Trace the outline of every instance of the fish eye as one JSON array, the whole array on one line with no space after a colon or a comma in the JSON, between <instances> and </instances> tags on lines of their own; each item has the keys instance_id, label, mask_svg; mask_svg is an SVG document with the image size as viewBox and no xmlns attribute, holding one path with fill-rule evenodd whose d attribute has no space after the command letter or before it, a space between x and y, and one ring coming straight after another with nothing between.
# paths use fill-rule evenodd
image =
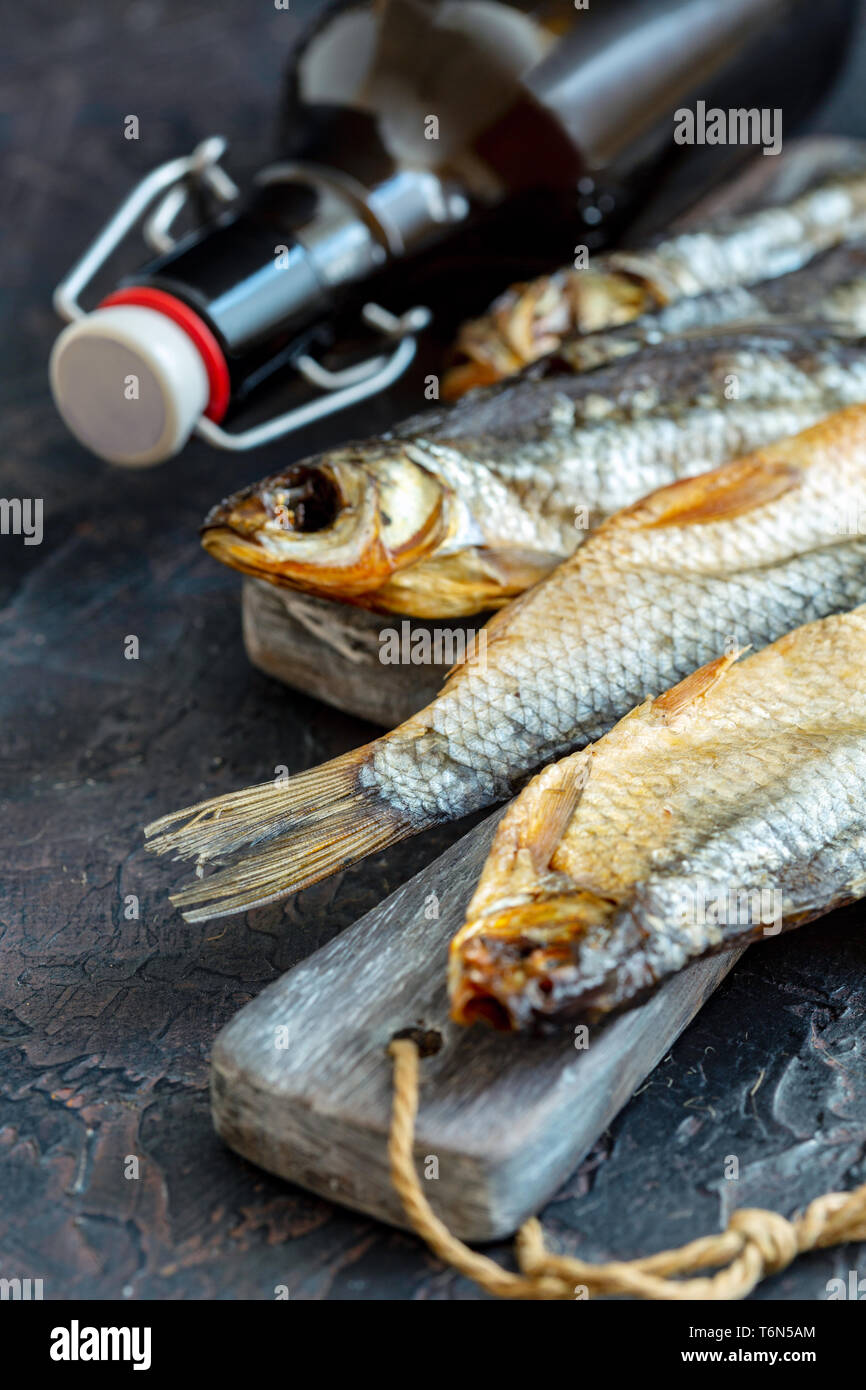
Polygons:
<instances>
[{"instance_id":1,"label":"fish eye","mask_svg":"<svg viewBox=\"0 0 866 1390\"><path fill-rule=\"evenodd\" d=\"M273 517L279 512L282 526L288 521L288 529L302 533L313 533L324 529L333 524L341 510L342 498L338 487L325 470L307 465L296 465L285 472L278 488L272 492L269 501L269 511Z\"/></svg>"}]
</instances>

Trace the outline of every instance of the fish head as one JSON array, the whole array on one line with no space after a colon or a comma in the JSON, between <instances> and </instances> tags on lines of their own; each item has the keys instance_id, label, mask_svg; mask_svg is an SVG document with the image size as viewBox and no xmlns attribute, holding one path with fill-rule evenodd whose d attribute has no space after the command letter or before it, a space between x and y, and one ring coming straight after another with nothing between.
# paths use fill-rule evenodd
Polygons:
<instances>
[{"instance_id":1,"label":"fish head","mask_svg":"<svg viewBox=\"0 0 866 1390\"><path fill-rule=\"evenodd\" d=\"M629 974L632 991L639 994L652 983L643 953L641 929L631 913L621 911L621 904L587 889L576 893L551 891L503 904L466 923L452 943L448 973L453 1019L465 1025L481 1021L500 1031L545 1030L546 1020L555 1016L558 1028L567 1017L591 1022L617 1006L625 974Z\"/></svg>"},{"instance_id":2,"label":"fish head","mask_svg":"<svg viewBox=\"0 0 866 1390\"><path fill-rule=\"evenodd\" d=\"M373 593L394 574L435 549L447 530L450 492L437 476L410 458L404 446L397 440L341 448L291 465L279 473L241 490L212 509L202 527L202 544L211 555L243 573L281 585L344 600Z\"/></svg>"}]
</instances>

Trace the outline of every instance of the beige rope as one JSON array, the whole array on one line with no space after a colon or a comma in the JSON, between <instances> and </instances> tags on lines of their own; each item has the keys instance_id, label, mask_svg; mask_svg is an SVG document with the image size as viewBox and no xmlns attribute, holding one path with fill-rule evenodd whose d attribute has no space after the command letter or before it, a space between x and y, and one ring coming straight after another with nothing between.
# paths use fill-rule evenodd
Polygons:
<instances>
[{"instance_id":1,"label":"beige rope","mask_svg":"<svg viewBox=\"0 0 866 1390\"><path fill-rule=\"evenodd\" d=\"M394 1089L389 1151L391 1177L412 1227L439 1257L491 1293L503 1298L543 1300L574 1300L579 1286L590 1295L623 1295L658 1300L729 1300L745 1298L764 1277L786 1268L801 1252L849 1241L866 1240L866 1184L849 1193L829 1193L813 1201L802 1215L790 1221L778 1213L761 1209L741 1209L732 1214L726 1231L697 1239L683 1247L636 1260L595 1264L547 1251L541 1224L533 1217L517 1232L516 1251L520 1273L513 1273L458 1240L430 1208L415 1168L413 1150L419 1090L419 1050L414 1040L405 1037L392 1040L389 1050L394 1060ZM716 1274L687 1279L672 1278L716 1267Z\"/></svg>"}]
</instances>

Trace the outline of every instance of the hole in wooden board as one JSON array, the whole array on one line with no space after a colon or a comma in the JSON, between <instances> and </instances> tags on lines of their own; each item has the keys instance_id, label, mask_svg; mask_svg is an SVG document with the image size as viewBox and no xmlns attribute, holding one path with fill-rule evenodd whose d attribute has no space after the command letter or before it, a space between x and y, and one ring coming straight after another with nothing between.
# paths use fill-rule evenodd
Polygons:
<instances>
[{"instance_id":1,"label":"hole in wooden board","mask_svg":"<svg viewBox=\"0 0 866 1390\"><path fill-rule=\"evenodd\" d=\"M421 1027L410 1027L395 1032L390 1041L402 1039L409 1039L414 1042L422 1058L434 1055L443 1047L443 1039L439 1030L426 1030Z\"/></svg>"}]
</instances>

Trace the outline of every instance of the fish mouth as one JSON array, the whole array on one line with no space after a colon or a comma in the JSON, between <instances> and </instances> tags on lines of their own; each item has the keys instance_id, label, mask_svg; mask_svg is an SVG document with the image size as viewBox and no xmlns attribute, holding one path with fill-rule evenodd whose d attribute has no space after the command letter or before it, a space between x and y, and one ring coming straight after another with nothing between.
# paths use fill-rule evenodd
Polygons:
<instances>
[{"instance_id":1,"label":"fish mouth","mask_svg":"<svg viewBox=\"0 0 866 1390\"><path fill-rule=\"evenodd\" d=\"M590 980L582 978L580 952L565 945L540 946L538 942L521 937L507 943L480 937L463 952L461 974L451 993L451 1019L467 1027L480 1022L498 1031L547 1033L569 1021L595 1023L615 1012L621 1004L621 961L612 959L607 966L595 969ZM635 984L637 1003L653 981L649 978ZM634 958L635 971L643 967L639 957Z\"/></svg>"},{"instance_id":2,"label":"fish mouth","mask_svg":"<svg viewBox=\"0 0 866 1390\"><path fill-rule=\"evenodd\" d=\"M460 954L459 973L451 990L452 1020L466 1026L481 1022L499 1031L520 1031L534 1027L549 1009L549 1001L554 992L557 972L568 966L571 959L570 951L542 945L536 940L520 935L507 940L488 935L479 935L466 942Z\"/></svg>"},{"instance_id":3,"label":"fish mouth","mask_svg":"<svg viewBox=\"0 0 866 1390\"><path fill-rule=\"evenodd\" d=\"M467 924L453 941L449 966L452 1020L467 1026L481 1021L499 1031L533 1031L542 1033L570 1018L593 1023L613 1008L625 952L637 963L639 942L633 932L607 934L612 919L619 916L617 902L582 892L578 898L560 897L528 903Z\"/></svg>"},{"instance_id":4,"label":"fish mouth","mask_svg":"<svg viewBox=\"0 0 866 1390\"><path fill-rule=\"evenodd\" d=\"M246 574L278 585L349 600L378 590L394 573L434 549L444 531L445 492L438 480L397 447L372 454L362 449L348 449L292 465L278 474L245 489L214 507L204 520L201 535L203 547L218 560ZM400 505L396 506L396 489L400 489Z\"/></svg>"}]
</instances>

